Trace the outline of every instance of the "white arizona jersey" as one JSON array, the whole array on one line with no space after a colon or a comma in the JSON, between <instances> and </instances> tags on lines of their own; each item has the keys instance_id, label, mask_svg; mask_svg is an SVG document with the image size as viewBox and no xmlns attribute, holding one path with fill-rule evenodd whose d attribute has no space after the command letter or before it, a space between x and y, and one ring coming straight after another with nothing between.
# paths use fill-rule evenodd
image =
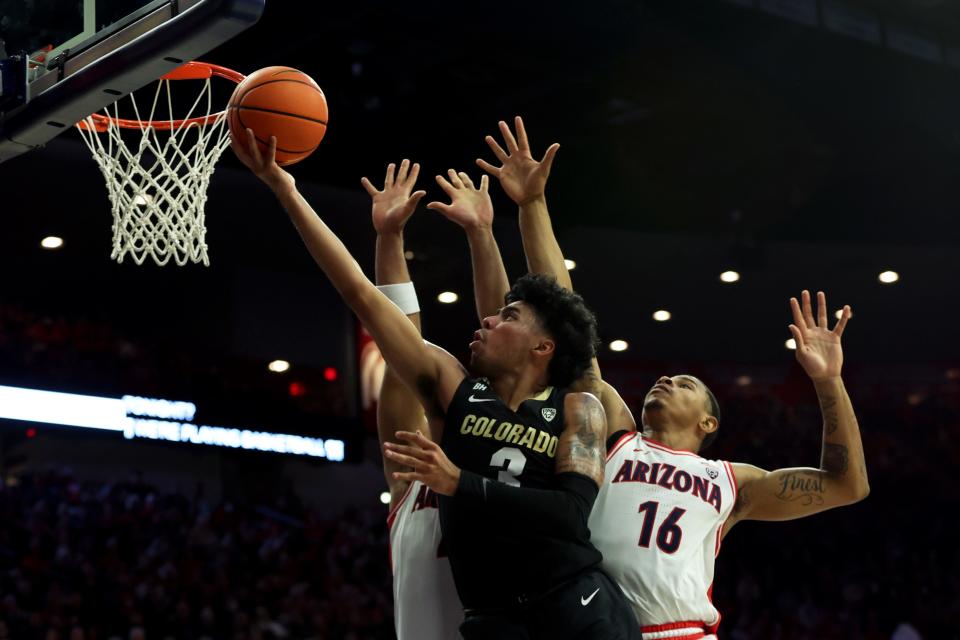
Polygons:
<instances>
[{"instance_id":1,"label":"white arizona jersey","mask_svg":"<svg viewBox=\"0 0 960 640\"><path fill-rule=\"evenodd\" d=\"M456 591L448 559L442 551L437 496L425 485L417 481L411 483L401 499L388 516L388 526L390 534L390 558L393 575L395 625L398 640L452 640L460 638L459 627L465 616Z\"/></svg>"},{"instance_id":2,"label":"white arizona jersey","mask_svg":"<svg viewBox=\"0 0 960 640\"><path fill-rule=\"evenodd\" d=\"M736 481L730 463L705 459L690 452L673 450L635 432L623 435L610 450L605 467L605 477L589 521L592 542L603 554L603 567L620 586L638 618L644 639L696 640L714 637L721 617L711 600L715 557L719 551L722 528L736 500Z\"/></svg>"}]
</instances>

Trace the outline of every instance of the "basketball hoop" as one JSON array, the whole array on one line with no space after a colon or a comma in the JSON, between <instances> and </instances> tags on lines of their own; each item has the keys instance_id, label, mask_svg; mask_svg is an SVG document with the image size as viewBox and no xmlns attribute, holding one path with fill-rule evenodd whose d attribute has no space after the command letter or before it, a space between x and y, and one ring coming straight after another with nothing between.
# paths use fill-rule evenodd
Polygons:
<instances>
[{"instance_id":1,"label":"basketball hoop","mask_svg":"<svg viewBox=\"0 0 960 640\"><path fill-rule=\"evenodd\" d=\"M238 83L244 79L244 75L220 66L201 62L190 62L159 78L148 116L142 119L134 94L130 94L133 118L120 118L119 101L103 109L105 113L91 115L76 125L105 178L113 216L113 243L111 258L121 263L128 253L139 266L150 256L161 267L172 259L178 265L199 261L208 266L204 210L208 185L218 159L231 141L226 125L226 111L213 112L212 76ZM171 93L171 81L203 80L203 87L183 119L173 119L174 103ZM162 108L165 103L169 119L154 119ZM120 134L123 130L140 132L126 139Z\"/></svg>"}]
</instances>

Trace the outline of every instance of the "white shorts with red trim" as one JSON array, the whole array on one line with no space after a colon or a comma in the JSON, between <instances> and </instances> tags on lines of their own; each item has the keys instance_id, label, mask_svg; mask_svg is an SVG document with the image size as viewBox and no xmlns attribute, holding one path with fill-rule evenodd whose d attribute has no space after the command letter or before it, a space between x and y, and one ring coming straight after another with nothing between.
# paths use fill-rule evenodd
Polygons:
<instances>
[{"instance_id":1,"label":"white shorts with red trim","mask_svg":"<svg viewBox=\"0 0 960 640\"><path fill-rule=\"evenodd\" d=\"M644 640L717 640L714 629L710 628L706 623L700 622L685 621L658 625L644 626L641 630Z\"/></svg>"}]
</instances>

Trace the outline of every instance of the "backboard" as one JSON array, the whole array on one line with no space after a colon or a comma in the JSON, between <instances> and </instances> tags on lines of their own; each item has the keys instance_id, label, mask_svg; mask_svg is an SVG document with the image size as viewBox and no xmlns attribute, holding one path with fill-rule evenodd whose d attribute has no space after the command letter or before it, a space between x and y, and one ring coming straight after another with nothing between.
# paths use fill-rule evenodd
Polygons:
<instances>
[{"instance_id":1,"label":"backboard","mask_svg":"<svg viewBox=\"0 0 960 640\"><path fill-rule=\"evenodd\" d=\"M0 27L0 163L39 147L84 118L187 62L196 59L256 23L262 14L266 0L36 0L30 3L13 1L16 11L5 10Z\"/></svg>"}]
</instances>

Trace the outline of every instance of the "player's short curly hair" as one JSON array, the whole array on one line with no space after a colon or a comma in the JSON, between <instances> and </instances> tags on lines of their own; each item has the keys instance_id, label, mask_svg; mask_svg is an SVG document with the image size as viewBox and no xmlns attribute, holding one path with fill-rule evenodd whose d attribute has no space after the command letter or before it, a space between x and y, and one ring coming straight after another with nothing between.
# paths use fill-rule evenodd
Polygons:
<instances>
[{"instance_id":1,"label":"player's short curly hair","mask_svg":"<svg viewBox=\"0 0 960 640\"><path fill-rule=\"evenodd\" d=\"M569 386L586 372L597 352L599 342L596 316L584 303L581 296L560 286L554 278L539 274L527 274L517 280L505 297L506 304L522 301L533 309L542 327L555 342L555 351L548 368L549 384L561 388Z\"/></svg>"}]
</instances>

